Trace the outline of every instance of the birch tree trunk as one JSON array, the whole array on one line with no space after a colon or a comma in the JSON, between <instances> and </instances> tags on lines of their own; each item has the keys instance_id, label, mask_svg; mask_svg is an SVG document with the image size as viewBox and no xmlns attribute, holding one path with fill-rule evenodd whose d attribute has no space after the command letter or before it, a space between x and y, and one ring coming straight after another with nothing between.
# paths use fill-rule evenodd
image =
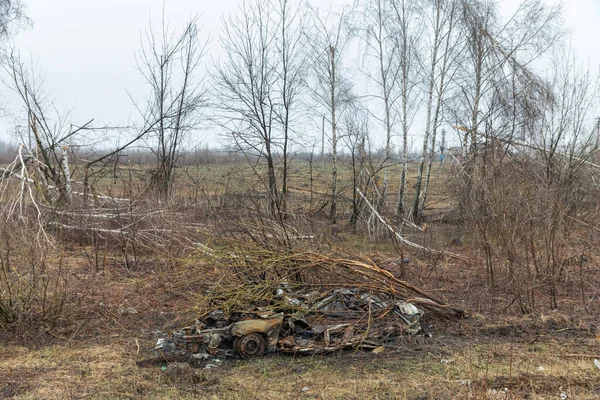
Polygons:
<instances>
[{"instance_id":1,"label":"birch tree trunk","mask_svg":"<svg viewBox=\"0 0 600 400\"><path fill-rule=\"evenodd\" d=\"M424 142L424 150L419 172L414 206L416 222L423 218L428 189L431 175L431 169L435 154L435 147L440 118L445 97L450 71L450 60L455 61L459 60L460 53L451 42L455 40L453 36L456 12L456 2L452 0L439 0L434 3L436 16L434 30L432 62L430 76L429 94L427 106L427 118L426 137L431 131L431 144L427 158L426 176L422 192L420 192L423 165L426 155L426 146ZM438 69L438 60L439 48L444 42L442 50L442 65ZM434 90L435 88L435 104L433 104ZM418 197L420 193L421 196L420 203Z\"/></svg>"},{"instance_id":2,"label":"birch tree trunk","mask_svg":"<svg viewBox=\"0 0 600 400\"><path fill-rule=\"evenodd\" d=\"M332 225L335 225L337 221L337 156L337 142L336 107L334 106L331 109L332 150L332 173L331 196L331 204L329 217ZM334 46L330 46L329 51L330 51L331 69L330 89L331 103L332 105L336 104L336 70L335 59L336 55Z\"/></svg>"},{"instance_id":3,"label":"birch tree trunk","mask_svg":"<svg viewBox=\"0 0 600 400\"><path fill-rule=\"evenodd\" d=\"M400 105L401 109L400 113L402 133L402 169L399 187L396 216L398 224L403 220L405 212L405 203L408 169L408 142L409 120L408 122L409 92L410 78L409 74L412 62L411 58L413 49L408 48L410 47L409 39L411 32L409 32L408 7L406 0L399 0L393 2L396 17L399 30L397 34L398 46L400 50Z\"/></svg>"},{"instance_id":4,"label":"birch tree trunk","mask_svg":"<svg viewBox=\"0 0 600 400\"><path fill-rule=\"evenodd\" d=\"M62 170L64 181L64 193L65 199L63 200L67 203L71 203L72 191L71 176L68 158L68 151L66 146L61 146L61 156L60 161L61 159L60 165Z\"/></svg>"},{"instance_id":5,"label":"birch tree trunk","mask_svg":"<svg viewBox=\"0 0 600 400\"><path fill-rule=\"evenodd\" d=\"M332 24L319 16L318 11L312 10L315 22L313 34L308 38L311 52L310 59L312 66L314 85L312 89L313 98L319 106L325 109L330 119L331 129L332 162L331 167L331 189L329 217L331 224L335 225L337 221L338 205L338 143L339 139L338 126L338 121L353 100L351 83L344 79L344 70L342 66L342 57L345 45L348 43L349 37L346 31L346 22L344 14L339 15L339 19Z\"/></svg>"}]
</instances>

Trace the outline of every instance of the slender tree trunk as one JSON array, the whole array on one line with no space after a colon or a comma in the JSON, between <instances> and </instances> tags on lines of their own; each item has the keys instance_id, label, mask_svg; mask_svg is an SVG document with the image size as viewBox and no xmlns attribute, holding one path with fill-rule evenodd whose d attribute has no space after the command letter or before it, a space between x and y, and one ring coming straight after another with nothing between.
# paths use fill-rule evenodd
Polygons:
<instances>
[{"instance_id":1,"label":"slender tree trunk","mask_svg":"<svg viewBox=\"0 0 600 400\"><path fill-rule=\"evenodd\" d=\"M354 233L356 230L356 224L358 220L359 215L358 194L358 181L359 171L361 167L360 165L357 165L357 143L355 143L352 149L351 160L352 173L353 181L353 193L352 210L352 214L350 219L350 223Z\"/></svg>"},{"instance_id":2,"label":"slender tree trunk","mask_svg":"<svg viewBox=\"0 0 600 400\"><path fill-rule=\"evenodd\" d=\"M287 210L288 194L288 158L289 126L289 113L286 109L285 121L284 136L284 142L282 152L283 160L282 183L281 210L284 214L283 216L285 217L285 213Z\"/></svg>"},{"instance_id":3,"label":"slender tree trunk","mask_svg":"<svg viewBox=\"0 0 600 400\"><path fill-rule=\"evenodd\" d=\"M397 210L397 216L398 222L403 219L405 212L404 202L406 194L408 167L408 124L407 117L408 119L407 106L407 87L408 85L405 79L407 74L405 70L407 66L403 66L403 76L401 100L402 104L402 127L403 139L402 162L402 169L398 199Z\"/></svg>"},{"instance_id":4,"label":"slender tree trunk","mask_svg":"<svg viewBox=\"0 0 600 400\"><path fill-rule=\"evenodd\" d=\"M290 98L288 90L288 84L289 60L287 27L288 21L287 17L288 5L288 1L285 0L280 3L281 7L281 38L282 42L281 49L282 77L282 96L284 112L283 129L284 133L282 155L283 159L282 174L282 185L280 206L281 208L281 217L285 218L287 209L288 193L288 153L290 114Z\"/></svg>"},{"instance_id":5,"label":"slender tree trunk","mask_svg":"<svg viewBox=\"0 0 600 400\"><path fill-rule=\"evenodd\" d=\"M451 46L452 33L454 25L455 7L454 3L449 11L450 16L447 22L448 29L445 34L446 36L443 51L444 52L442 65L438 75L440 75L434 114L431 126L431 145L427 167L425 182L423 187L421 203L416 205L419 210L418 214L421 219L424 215L425 205L430 181L432 165L435 154L435 145L437 138L437 133L438 125L443 104L446 87L446 78L447 78ZM436 31L436 37L439 41L439 31ZM442 143L446 139L443 136ZM438 9L438 14L442 11ZM432 78L434 77L432 71Z\"/></svg>"},{"instance_id":6,"label":"slender tree trunk","mask_svg":"<svg viewBox=\"0 0 600 400\"><path fill-rule=\"evenodd\" d=\"M423 145L422 156L419 165L415 187L415 194L413 206L413 220L418 224L422 216L420 204L421 200L421 187L425 165L428 161L429 155L428 149L432 127L432 114L434 87L436 83L436 74L437 60L440 42L441 13L438 7L436 10L431 65L429 79L427 103L427 111L425 133L423 140ZM435 145L435 137L430 145L433 149Z\"/></svg>"},{"instance_id":7,"label":"slender tree trunk","mask_svg":"<svg viewBox=\"0 0 600 400\"><path fill-rule=\"evenodd\" d=\"M433 98L433 92L435 68L435 64L432 64L432 69L431 73L427 104L427 115L425 133L423 140L423 147L421 159L419 165L415 187L415 194L413 206L413 220L418 224L421 217L420 210L421 186L425 163L429 157L428 148L430 138L432 106ZM434 140L432 143L432 149L435 144Z\"/></svg>"},{"instance_id":8,"label":"slender tree trunk","mask_svg":"<svg viewBox=\"0 0 600 400\"><path fill-rule=\"evenodd\" d=\"M476 31L475 54L475 92L473 102L471 117L471 125L468 131L465 135L465 143L469 137L469 149L467 159L462 161L466 163L465 168L466 182L463 202L463 206L468 207L472 195L475 166L477 159L477 132L479 121L479 106L481 98L482 80L483 58L484 44L480 33Z\"/></svg>"},{"instance_id":9,"label":"slender tree trunk","mask_svg":"<svg viewBox=\"0 0 600 400\"><path fill-rule=\"evenodd\" d=\"M156 183L162 196L166 197L168 189L166 179L167 179L166 174L167 174L166 167L166 154L167 152L165 138L166 133L165 122L165 106L166 90L165 63L164 56L160 56L160 87L158 95L159 97L158 101L159 105L159 146L160 146L158 154L158 169L156 177L160 181Z\"/></svg>"},{"instance_id":10,"label":"slender tree trunk","mask_svg":"<svg viewBox=\"0 0 600 400\"><path fill-rule=\"evenodd\" d=\"M61 154L60 165L62 172L64 180L64 198L63 200L66 204L71 202L72 193L71 176L69 163L68 156L68 151L66 145L61 148Z\"/></svg>"},{"instance_id":11,"label":"slender tree trunk","mask_svg":"<svg viewBox=\"0 0 600 400\"><path fill-rule=\"evenodd\" d=\"M410 56L408 48L408 26L406 5L405 0L401 0L401 10L399 11L396 4L396 11L401 27L401 52L400 56L401 68L401 118L403 142L402 161L402 169L397 207L397 222L399 223L404 217L405 211L405 207L404 203L406 195L406 191L408 170L408 120L409 70Z\"/></svg>"},{"instance_id":12,"label":"slender tree trunk","mask_svg":"<svg viewBox=\"0 0 600 400\"><path fill-rule=\"evenodd\" d=\"M384 99L385 114L386 136L385 161L383 161L387 164L391 159L391 137L392 131L391 127L390 112L389 100L386 96ZM380 211L385 207L388 189L389 173L389 167L386 165L384 171L384 180L380 200L377 206L378 211Z\"/></svg>"},{"instance_id":13,"label":"slender tree trunk","mask_svg":"<svg viewBox=\"0 0 600 400\"><path fill-rule=\"evenodd\" d=\"M266 157L268 172L267 170L268 178L268 184L269 190L268 197L269 205L271 216L276 217L279 211L278 193L276 180L275 167L273 157L270 150L270 145L267 145Z\"/></svg>"},{"instance_id":14,"label":"slender tree trunk","mask_svg":"<svg viewBox=\"0 0 600 400\"><path fill-rule=\"evenodd\" d=\"M332 138L332 176L331 197L330 220L332 225L336 225L337 215L337 141L336 106L336 94L335 90L336 86L335 50L335 49L332 45L330 48L331 70L330 88L331 102L331 116Z\"/></svg>"},{"instance_id":15,"label":"slender tree trunk","mask_svg":"<svg viewBox=\"0 0 600 400\"><path fill-rule=\"evenodd\" d=\"M383 33L383 12L381 1L377 2L378 10L378 35L377 39L381 82L384 107L384 119L386 131L385 163L387 164L391 158L391 142L392 128L390 104L390 90L387 77L386 68L384 64ZM378 211L381 211L385 205L387 196L389 175L389 168L386 164L384 171L384 180L380 200L377 205Z\"/></svg>"}]
</instances>

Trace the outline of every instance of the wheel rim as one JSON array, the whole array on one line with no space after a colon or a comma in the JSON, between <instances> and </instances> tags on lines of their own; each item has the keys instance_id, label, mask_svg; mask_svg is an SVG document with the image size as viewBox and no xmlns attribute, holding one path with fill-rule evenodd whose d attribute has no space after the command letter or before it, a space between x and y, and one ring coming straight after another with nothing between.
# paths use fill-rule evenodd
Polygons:
<instances>
[{"instance_id":1,"label":"wheel rim","mask_svg":"<svg viewBox=\"0 0 600 400\"><path fill-rule=\"evenodd\" d=\"M265 340L262 335L256 333L252 333L241 337L236 338L234 342L234 349L237 355L243 359L246 359L252 357L258 357L264 354L266 345Z\"/></svg>"}]
</instances>

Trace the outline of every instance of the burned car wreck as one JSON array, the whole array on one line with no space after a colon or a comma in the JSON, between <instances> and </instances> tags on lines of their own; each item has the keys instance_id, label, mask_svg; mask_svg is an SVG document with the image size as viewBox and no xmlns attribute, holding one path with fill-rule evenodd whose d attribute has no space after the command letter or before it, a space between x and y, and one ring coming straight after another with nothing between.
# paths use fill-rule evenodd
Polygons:
<instances>
[{"instance_id":1,"label":"burned car wreck","mask_svg":"<svg viewBox=\"0 0 600 400\"><path fill-rule=\"evenodd\" d=\"M422 315L427 315L449 319L466 317L466 312L400 279L388 270L380 266L387 263L358 255L347 258L334 253L324 254L305 249L289 250L282 254L278 248L245 245L229 246L220 252L214 249L205 258L204 273L209 272L204 292L195 294L195 308L200 316L194 325L177 330L168 337L160 340L156 347L162 356L171 352L193 356L197 360L236 356L243 359L260 356L268 352L281 352L297 354L320 354L345 349L377 349L377 353L384 347L396 347L393 342L404 335L414 335L422 331Z\"/></svg>"},{"instance_id":2,"label":"burned car wreck","mask_svg":"<svg viewBox=\"0 0 600 400\"><path fill-rule=\"evenodd\" d=\"M242 359L260 356L268 352L282 352L298 354L315 354L331 352L343 349L373 349L383 346L401 335L413 335L422 331L420 320L423 312L410 302L396 299L388 293L354 288L337 288L328 290L294 291L292 295L285 284L276 289L269 304L252 307L248 310L225 313L220 309L215 309L192 325L175 331L168 338L159 339L156 349L162 352L182 351L199 358L224 357L236 356Z\"/></svg>"}]
</instances>

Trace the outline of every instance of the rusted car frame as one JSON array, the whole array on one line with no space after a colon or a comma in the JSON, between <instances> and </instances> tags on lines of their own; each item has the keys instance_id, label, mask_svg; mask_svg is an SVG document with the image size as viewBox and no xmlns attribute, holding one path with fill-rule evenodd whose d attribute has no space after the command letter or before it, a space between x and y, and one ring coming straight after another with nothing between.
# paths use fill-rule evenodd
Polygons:
<instances>
[{"instance_id":1,"label":"rusted car frame","mask_svg":"<svg viewBox=\"0 0 600 400\"><path fill-rule=\"evenodd\" d=\"M294 307L304 306L301 311L289 312L276 312L266 309L256 309L242 313L235 318L226 318L223 313L217 310L195 325L183 328L173 333L169 339L160 339L157 348L166 351L171 347L184 350L190 353L210 356L233 355L243 359L260 356L267 352L277 351L304 354L324 353L346 348L376 348L395 336L418 333L421 329L420 323L421 311L411 303L396 301L381 294L349 289L337 289L320 296L313 295L305 296L313 301L285 297L285 302Z\"/></svg>"}]
</instances>

